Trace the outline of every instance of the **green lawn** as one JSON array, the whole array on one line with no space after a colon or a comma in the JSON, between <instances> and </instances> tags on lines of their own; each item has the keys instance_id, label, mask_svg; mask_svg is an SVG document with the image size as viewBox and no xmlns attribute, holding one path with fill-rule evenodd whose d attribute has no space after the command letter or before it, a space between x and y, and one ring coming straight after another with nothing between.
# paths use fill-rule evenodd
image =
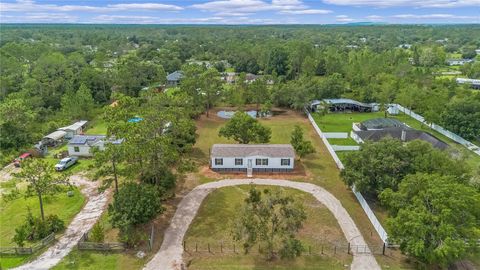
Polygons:
<instances>
[{"instance_id":1,"label":"green lawn","mask_svg":"<svg viewBox=\"0 0 480 270\"><path fill-rule=\"evenodd\" d=\"M75 249L67 255L58 265L51 269L58 270L68 269L71 270L75 269L90 270L95 270L99 269L106 270L119 270L141 269L142 267L147 261L146 259L138 259L134 254L114 253L107 253L91 251L80 251Z\"/></svg>"},{"instance_id":2,"label":"green lawn","mask_svg":"<svg viewBox=\"0 0 480 270\"><path fill-rule=\"evenodd\" d=\"M85 134L94 135L106 135L107 131L107 127L106 123L101 117L97 117L97 118L88 123L87 128L85 132Z\"/></svg>"},{"instance_id":3,"label":"green lawn","mask_svg":"<svg viewBox=\"0 0 480 270\"><path fill-rule=\"evenodd\" d=\"M37 197L29 197L27 198L21 197L14 200L6 202L3 200L0 201L0 225L0 246L13 246L11 239L14 234L16 228L24 222L24 218L28 212L29 207L33 215L40 216L40 211L38 199ZM66 196L66 191L53 196L47 196L43 198L45 215L55 214L68 225L71 220L80 210L84 206L85 199L78 189L74 189L74 196L70 197Z\"/></svg>"},{"instance_id":4,"label":"green lawn","mask_svg":"<svg viewBox=\"0 0 480 270\"><path fill-rule=\"evenodd\" d=\"M40 216L40 212L37 197L31 197L27 198L22 197L5 203L4 199L0 201L0 246L5 247L17 246L10 241L15 233L15 228L19 226L23 223L29 207L34 216ZM70 197L66 196L66 191L58 194L55 196L48 196L44 198L44 205L45 215L56 214L64 221L66 226L70 223L74 216L80 211L84 204L85 199L78 189L74 189L74 196ZM0 265L6 268L16 266L39 254L35 254L31 256L4 256L0 257ZM35 243L26 243L26 246L30 246Z\"/></svg>"},{"instance_id":5,"label":"green lawn","mask_svg":"<svg viewBox=\"0 0 480 270\"><path fill-rule=\"evenodd\" d=\"M243 255L237 242L238 254L233 253L231 230L237 212L248 192L250 186L239 186L237 187L229 187L214 191L206 198L190 227L185 238L188 252L186 257L189 263L189 269L311 269L343 269L345 264L350 265L352 257L345 253L335 255L331 254L322 256L302 256L294 260L275 261L271 262L265 261L261 254L254 252L250 255ZM306 248L311 247L312 253L321 253L321 243L325 244L332 243L347 244L343 234L336 220L328 209L309 194L291 189L284 189L285 192L304 204L308 217L298 236ZM230 251L220 255L219 242L223 242L230 247ZM276 187L256 186L260 189L268 188L272 190L280 189ZM212 251L216 255L207 253L209 243ZM195 252L196 245L200 252Z\"/></svg>"},{"instance_id":6,"label":"green lawn","mask_svg":"<svg viewBox=\"0 0 480 270\"><path fill-rule=\"evenodd\" d=\"M329 138L328 140L331 145L358 145L357 142L350 137L346 138Z\"/></svg>"},{"instance_id":7,"label":"green lawn","mask_svg":"<svg viewBox=\"0 0 480 270\"><path fill-rule=\"evenodd\" d=\"M381 241L352 192L343 182L339 175L339 171L322 141L316 133L307 118L301 114L288 111L290 112L259 121L272 129L272 134L271 143L290 143L290 135L295 125L300 125L305 133L305 138L311 140L316 150L316 153L309 155L302 160L302 165L307 172L306 176L295 176L283 175L282 178L301 181L310 182L323 187L333 194L339 200L349 213L362 233L367 243L377 245L381 243ZM197 142L194 148L192 156L201 164L205 166L208 165L209 148L215 143L235 143L218 136L218 131L227 121L213 117L207 118L203 115L197 122ZM408 268L409 264L405 261L405 257L401 255L397 252L394 256L376 256L378 261L383 265L388 266L392 269ZM197 173L196 179L191 179L193 186L210 181L216 180L205 176L201 173ZM351 130L351 122L349 123L350 129L344 129L343 131L347 132ZM342 131L334 128L332 131ZM339 152L341 156L345 153ZM239 268L243 265L237 265Z\"/></svg>"}]
</instances>

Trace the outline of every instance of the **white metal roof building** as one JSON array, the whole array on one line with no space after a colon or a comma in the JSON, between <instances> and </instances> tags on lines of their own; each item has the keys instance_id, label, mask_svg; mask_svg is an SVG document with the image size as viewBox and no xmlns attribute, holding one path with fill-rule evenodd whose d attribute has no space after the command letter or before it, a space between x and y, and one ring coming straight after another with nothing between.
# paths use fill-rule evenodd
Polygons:
<instances>
[{"instance_id":1,"label":"white metal roof building","mask_svg":"<svg viewBox=\"0 0 480 270\"><path fill-rule=\"evenodd\" d=\"M84 128L85 128L86 124L89 121L82 120L81 121L75 122L75 123L68 126L59 128L58 130L65 131L66 133L66 134L65 138L69 139L76 135L78 135L82 133Z\"/></svg>"}]
</instances>

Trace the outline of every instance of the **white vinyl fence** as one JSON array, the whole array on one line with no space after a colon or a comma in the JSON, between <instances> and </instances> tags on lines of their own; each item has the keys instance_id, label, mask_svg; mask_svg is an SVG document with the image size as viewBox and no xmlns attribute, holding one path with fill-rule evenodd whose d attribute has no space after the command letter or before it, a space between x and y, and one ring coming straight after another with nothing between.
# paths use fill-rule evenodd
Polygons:
<instances>
[{"instance_id":1,"label":"white vinyl fence","mask_svg":"<svg viewBox=\"0 0 480 270\"><path fill-rule=\"evenodd\" d=\"M348 138L348 132L323 132L324 135L326 139L330 138Z\"/></svg>"},{"instance_id":2,"label":"white vinyl fence","mask_svg":"<svg viewBox=\"0 0 480 270\"><path fill-rule=\"evenodd\" d=\"M427 125L429 126L429 127L443 135L464 146L478 155L480 155L480 147L466 140L460 136L448 130L447 130L440 126L433 123ZM410 116L416 120L422 123L427 124L425 121L424 117L398 104L391 104L392 106L396 106L399 110Z\"/></svg>"},{"instance_id":3,"label":"white vinyl fence","mask_svg":"<svg viewBox=\"0 0 480 270\"><path fill-rule=\"evenodd\" d=\"M335 151L358 151L360 148L360 146L356 145L332 145L332 147L334 150Z\"/></svg>"},{"instance_id":4,"label":"white vinyl fence","mask_svg":"<svg viewBox=\"0 0 480 270\"><path fill-rule=\"evenodd\" d=\"M388 236L385 230L377 218L360 192L357 192L354 187L351 188L360 204L373 226L384 243L388 245ZM311 112L306 111L309 120L312 125L317 133L320 137L327 148L327 149L334 160L337 166L340 170L344 170L344 165L340 160L335 152L334 148L332 147L323 133L315 122L313 118L310 113Z\"/></svg>"}]
</instances>

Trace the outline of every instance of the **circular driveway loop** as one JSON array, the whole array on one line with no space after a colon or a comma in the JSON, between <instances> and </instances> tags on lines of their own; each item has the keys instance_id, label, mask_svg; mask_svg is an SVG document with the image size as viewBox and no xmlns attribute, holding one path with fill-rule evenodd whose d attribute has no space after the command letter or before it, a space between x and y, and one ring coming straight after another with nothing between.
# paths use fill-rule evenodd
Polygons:
<instances>
[{"instance_id":1,"label":"circular driveway loop","mask_svg":"<svg viewBox=\"0 0 480 270\"><path fill-rule=\"evenodd\" d=\"M160 249L150 262L145 265L144 270L176 270L187 269L182 260L183 250L182 243L185 235L202 202L209 193L218 188L233 186L253 184L260 185L278 186L292 188L312 194L315 198L329 209L337 220L347 240L353 245L367 245L363 237L354 222L340 202L330 193L324 189L316 185L308 183L274 179L231 179L207 183L196 187L181 200L169 226L165 232L164 239ZM381 269L373 255L369 254L353 252L353 258L351 269L356 270L379 270Z\"/></svg>"}]
</instances>

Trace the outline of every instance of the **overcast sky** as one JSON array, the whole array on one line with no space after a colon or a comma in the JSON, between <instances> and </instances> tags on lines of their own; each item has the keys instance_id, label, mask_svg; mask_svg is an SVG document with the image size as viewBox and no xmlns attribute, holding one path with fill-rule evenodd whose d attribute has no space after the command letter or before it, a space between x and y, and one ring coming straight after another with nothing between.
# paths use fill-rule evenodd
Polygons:
<instances>
[{"instance_id":1,"label":"overcast sky","mask_svg":"<svg viewBox=\"0 0 480 270\"><path fill-rule=\"evenodd\" d=\"M176 1L168 0L120 0L116 1L74 0L57 1L45 0L0 0L0 23L84 23L107 24L113 23L138 24L323 24L365 22L406 23L480 23L480 0L217 0L180 0Z\"/></svg>"}]
</instances>

